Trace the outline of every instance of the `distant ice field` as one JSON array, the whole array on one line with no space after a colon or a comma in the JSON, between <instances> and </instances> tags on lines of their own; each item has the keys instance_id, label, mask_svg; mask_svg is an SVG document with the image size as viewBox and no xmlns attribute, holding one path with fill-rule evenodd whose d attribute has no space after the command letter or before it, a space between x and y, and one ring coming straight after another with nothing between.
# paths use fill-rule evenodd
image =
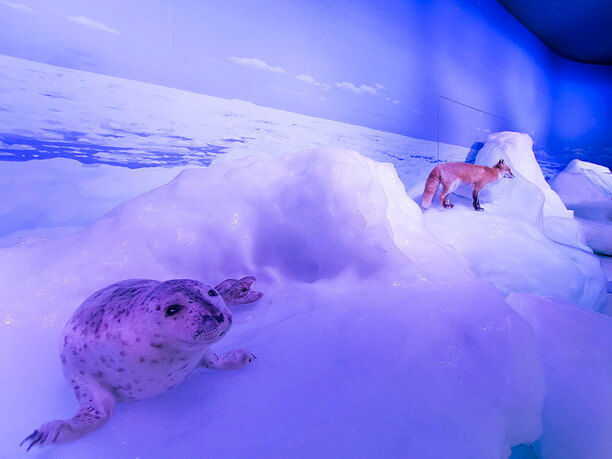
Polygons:
<instances>
[{"instance_id":1,"label":"distant ice field","mask_svg":"<svg viewBox=\"0 0 612 459\"><path fill-rule=\"evenodd\" d=\"M377 161L391 162L401 171L404 162L450 160L463 161L468 156L469 148L444 144L259 106L244 101L224 99L151 84L53 66L0 55L0 161L24 161L55 158L73 159L85 164L106 164L134 168L161 166L209 165L217 156L237 150L246 150L254 152L280 150L284 153L303 149L330 146L356 150ZM553 175L563 165L543 161L544 175Z\"/></svg>"}]
</instances>

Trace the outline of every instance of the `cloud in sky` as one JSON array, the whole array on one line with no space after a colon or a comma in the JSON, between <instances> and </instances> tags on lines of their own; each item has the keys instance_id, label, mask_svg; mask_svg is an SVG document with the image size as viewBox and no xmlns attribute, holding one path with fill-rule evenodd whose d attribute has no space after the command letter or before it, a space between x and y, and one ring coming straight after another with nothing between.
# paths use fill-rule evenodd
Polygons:
<instances>
[{"instance_id":1,"label":"cloud in sky","mask_svg":"<svg viewBox=\"0 0 612 459\"><path fill-rule=\"evenodd\" d=\"M243 65L262 70L264 70L276 73L287 73L283 68L276 66L271 66L264 61L254 58L246 58L230 57L229 60L237 64Z\"/></svg>"},{"instance_id":2,"label":"cloud in sky","mask_svg":"<svg viewBox=\"0 0 612 459\"><path fill-rule=\"evenodd\" d=\"M116 29L110 27L100 22L96 21L84 16L71 16L66 19L71 21L82 25L90 28L118 35L121 33Z\"/></svg>"},{"instance_id":3,"label":"cloud in sky","mask_svg":"<svg viewBox=\"0 0 612 459\"><path fill-rule=\"evenodd\" d=\"M305 74L299 74L295 76L295 79L311 84L313 84L317 86L321 86L321 84L315 81L315 80L312 76Z\"/></svg>"},{"instance_id":4,"label":"cloud in sky","mask_svg":"<svg viewBox=\"0 0 612 459\"><path fill-rule=\"evenodd\" d=\"M362 85L358 88L362 91L361 92L373 95L376 95L377 93L377 89L374 87L369 86L365 85Z\"/></svg>"},{"instance_id":5,"label":"cloud in sky","mask_svg":"<svg viewBox=\"0 0 612 459\"><path fill-rule=\"evenodd\" d=\"M375 95L378 93L378 89L384 89L383 85L378 85L378 84L374 87L362 84L358 88L355 84L348 82L342 82L334 84L337 87L346 90L358 95L362 94L366 94Z\"/></svg>"},{"instance_id":6,"label":"cloud in sky","mask_svg":"<svg viewBox=\"0 0 612 459\"><path fill-rule=\"evenodd\" d=\"M335 84L336 87L347 90L356 94L361 94L361 92L359 88L353 84L349 82L341 82Z\"/></svg>"},{"instance_id":7,"label":"cloud in sky","mask_svg":"<svg viewBox=\"0 0 612 459\"><path fill-rule=\"evenodd\" d=\"M343 81L334 84L334 87L350 92L357 95L365 94L374 95L382 95L378 92L388 89L381 84L377 83L373 86L362 84L358 86L350 82ZM287 73L283 68L271 66L263 60L252 58L246 58L230 57L229 60L237 64L243 65L262 70L278 73ZM301 73L294 76L296 80L319 87L326 91L330 91L333 87L329 84L317 82L311 75ZM277 87L271 89L287 92L291 91ZM385 97L386 101L391 101L390 97ZM395 100L392 103L396 104L400 102ZM293 93L298 94L295 90ZM323 98L318 100L325 100Z\"/></svg>"},{"instance_id":8,"label":"cloud in sky","mask_svg":"<svg viewBox=\"0 0 612 459\"><path fill-rule=\"evenodd\" d=\"M11 1L0 0L0 4L14 9L19 10L25 11L33 13L37 11L25 5L19 3L9 2Z\"/></svg>"}]
</instances>

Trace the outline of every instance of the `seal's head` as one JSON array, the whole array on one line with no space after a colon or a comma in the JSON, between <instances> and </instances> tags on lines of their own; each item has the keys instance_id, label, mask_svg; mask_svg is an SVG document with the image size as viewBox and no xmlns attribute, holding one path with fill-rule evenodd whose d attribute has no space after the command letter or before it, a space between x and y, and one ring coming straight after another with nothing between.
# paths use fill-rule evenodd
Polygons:
<instances>
[{"instance_id":1,"label":"seal's head","mask_svg":"<svg viewBox=\"0 0 612 459\"><path fill-rule=\"evenodd\" d=\"M206 346L221 339L231 327L232 321L232 315L218 291L212 287L197 281L186 279L176 279L162 282L150 291L143 304L146 308L145 319L161 338L180 341L180 342Z\"/></svg>"}]
</instances>

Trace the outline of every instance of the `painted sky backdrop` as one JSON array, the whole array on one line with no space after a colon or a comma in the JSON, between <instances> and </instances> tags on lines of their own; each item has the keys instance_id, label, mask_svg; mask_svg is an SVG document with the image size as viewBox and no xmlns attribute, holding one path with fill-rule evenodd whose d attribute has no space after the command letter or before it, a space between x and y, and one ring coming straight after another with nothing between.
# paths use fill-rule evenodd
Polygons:
<instances>
[{"instance_id":1,"label":"painted sky backdrop","mask_svg":"<svg viewBox=\"0 0 612 459\"><path fill-rule=\"evenodd\" d=\"M382 1L350 0L230 0L224 1L202 0L0 0L0 53L56 65L154 83L220 97L246 100L261 105L427 139L469 146L474 140L484 140L488 131L510 129L530 133L540 149L601 152L610 145L606 131L611 119L606 107L610 92L605 83L611 72L582 64L566 64L493 0ZM576 91L581 85L589 91Z\"/></svg>"},{"instance_id":2,"label":"painted sky backdrop","mask_svg":"<svg viewBox=\"0 0 612 459\"><path fill-rule=\"evenodd\" d=\"M380 71L386 67L403 68L402 62L410 58L404 46L402 17L392 13L394 9L380 10L368 2L238 1L77 1L57 0L47 1L23 0L23 2L0 1L0 52L52 64L130 78L227 98L237 98L272 107L399 131L401 126L390 121L402 117L401 99L406 97L405 76L397 71Z\"/></svg>"}]
</instances>

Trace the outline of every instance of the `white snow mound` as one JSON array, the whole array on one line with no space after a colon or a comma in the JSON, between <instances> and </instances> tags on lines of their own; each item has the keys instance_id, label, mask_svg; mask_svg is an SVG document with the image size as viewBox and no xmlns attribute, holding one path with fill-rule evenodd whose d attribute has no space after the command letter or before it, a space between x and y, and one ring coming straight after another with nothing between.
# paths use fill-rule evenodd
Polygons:
<instances>
[{"instance_id":1,"label":"white snow mound","mask_svg":"<svg viewBox=\"0 0 612 459\"><path fill-rule=\"evenodd\" d=\"M544 368L547 387L543 413L544 430L536 448L540 457L576 457L603 458L612 457L612 360L609 353L612 348L612 317L606 315L583 310L555 299L522 294L513 294L508 297L508 303L534 327L538 352Z\"/></svg>"},{"instance_id":2,"label":"white snow mound","mask_svg":"<svg viewBox=\"0 0 612 459\"><path fill-rule=\"evenodd\" d=\"M584 233L588 245L596 252L612 256L612 174L607 167L574 159L569 164L564 170L556 175L550 182L551 187L561 198L567 207L573 211Z\"/></svg>"},{"instance_id":3,"label":"white snow mound","mask_svg":"<svg viewBox=\"0 0 612 459\"><path fill-rule=\"evenodd\" d=\"M550 296L578 304L587 309L600 310L606 306L606 278L599 261L588 246L577 222L546 183L531 149L532 141L528 135L510 132L490 134L488 141L478 154L476 162L482 165L492 166L503 158L515 173L515 179L502 178L480 193L480 202L486 211L478 213L472 209L471 187L462 186L452 198L454 209L443 209L436 199L433 206L423 214L427 228L442 241L452 246L468 260L470 266L480 279L491 281L505 295L516 292Z\"/></svg>"},{"instance_id":4,"label":"white snow mound","mask_svg":"<svg viewBox=\"0 0 612 459\"><path fill-rule=\"evenodd\" d=\"M433 238L424 227L419 207L407 196L392 166L371 161L354 152L319 148L268 161L252 157L200 170L186 170L168 184L118 206L92 226L69 237L0 250L0 313L3 317L0 350L5 379L0 404L6 413L21 413L3 425L0 456L17 457L19 441L41 423L74 414L75 400L62 376L56 346L63 324L86 296L109 283L126 278L193 278L215 283L227 277L253 274L265 295L259 302L235 309L234 329L214 348L220 352L237 347L250 349L259 359L239 372L197 371L173 391L151 399L119 405L107 425L85 439L45 451L45 457L105 457L198 456L204 447L208 456L353 456L506 457L513 445L535 441L540 436L544 383L530 326L511 309L493 286L476 278L459 255Z\"/></svg>"},{"instance_id":5,"label":"white snow mound","mask_svg":"<svg viewBox=\"0 0 612 459\"><path fill-rule=\"evenodd\" d=\"M506 131L489 134L485 144L476 156L475 164L492 167L502 158L515 174L519 175L539 188L544 195L543 217L564 217L571 218L574 214L567 209L557 194L551 188L545 179L533 153L533 141L528 134Z\"/></svg>"},{"instance_id":6,"label":"white snow mound","mask_svg":"<svg viewBox=\"0 0 612 459\"><path fill-rule=\"evenodd\" d=\"M441 240L457 249L468 261L472 269L480 279L490 281L505 295L516 292L550 296L578 304L587 309L600 310L606 305L606 278L598 259L587 246L567 235L571 230L576 238L579 233L572 219L559 218L554 228L559 229L558 234L544 233L542 228L509 215L503 207L493 203L483 204L485 212L475 212L471 206L471 200L454 198L455 207L449 210L433 207L425 212L426 227ZM556 236L555 241L549 236Z\"/></svg>"},{"instance_id":7,"label":"white snow mound","mask_svg":"<svg viewBox=\"0 0 612 459\"><path fill-rule=\"evenodd\" d=\"M0 162L0 247L7 247L24 240L31 236L44 237L63 236L75 232L81 227L91 224L118 204L141 194L174 178L186 166L172 167L152 167L132 169L101 164L85 165L73 160L62 158L55 158L45 160Z\"/></svg>"}]
</instances>

